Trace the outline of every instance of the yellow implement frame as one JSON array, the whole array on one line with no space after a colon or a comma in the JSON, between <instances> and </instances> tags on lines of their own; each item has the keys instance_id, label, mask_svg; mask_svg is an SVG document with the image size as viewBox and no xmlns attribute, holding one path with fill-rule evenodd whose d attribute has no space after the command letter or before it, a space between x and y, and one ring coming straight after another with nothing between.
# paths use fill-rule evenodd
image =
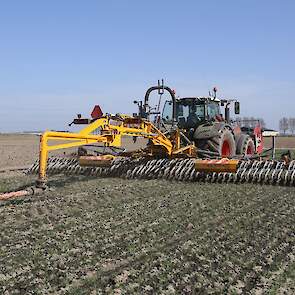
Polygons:
<instances>
[{"instance_id":1,"label":"yellow implement frame","mask_svg":"<svg viewBox=\"0 0 295 295\"><path fill-rule=\"evenodd\" d=\"M46 170L47 166L48 152L56 150L96 143L103 143L107 146L117 147L121 147L122 136L130 136L143 137L149 139L156 151L158 146L168 157L180 150L180 145L179 132L176 131L172 139L170 139L165 135L149 121L143 119L130 117L122 117L106 115L96 120L88 125L78 133L59 132L47 131L41 136L40 143L39 172L39 183L43 183L46 182ZM49 141L71 141L66 143L61 143L53 145L49 145ZM191 147L183 152L190 154L194 149Z\"/></svg>"}]
</instances>

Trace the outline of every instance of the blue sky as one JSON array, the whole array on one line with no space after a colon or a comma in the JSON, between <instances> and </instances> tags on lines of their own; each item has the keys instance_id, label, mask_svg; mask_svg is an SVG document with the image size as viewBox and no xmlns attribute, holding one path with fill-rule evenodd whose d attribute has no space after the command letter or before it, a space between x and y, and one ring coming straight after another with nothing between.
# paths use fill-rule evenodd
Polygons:
<instances>
[{"instance_id":1,"label":"blue sky","mask_svg":"<svg viewBox=\"0 0 295 295\"><path fill-rule=\"evenodd\" d=\"M115 113L119 112L131 113L136 110L131 100L143 97L146 88L156 83L157 79L164 78L167 84L174 88L180 96L193 95L206 95L213 86L218 86L220 96L238 98L241 102L242 116L252 116L264 117L269 127L277 128L279 118L283 116L295 116L295 47L294 20L295 0L254 0L158 1L154 0L144 1L52 0L48 1L32 0L0 0L0 132L11 131L50 129L68 129L67 125L78 112L88 116L94 104L100 104L105 112Z\"/></svg>"}]
</instances>

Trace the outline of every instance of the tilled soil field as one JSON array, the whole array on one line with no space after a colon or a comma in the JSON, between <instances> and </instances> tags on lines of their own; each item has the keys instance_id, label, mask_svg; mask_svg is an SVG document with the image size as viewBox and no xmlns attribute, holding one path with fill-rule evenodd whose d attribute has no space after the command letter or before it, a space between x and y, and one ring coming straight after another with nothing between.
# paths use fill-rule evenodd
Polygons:
<instances>
[{"instance_id":1,"label":"tilled soil field","mask_svg":"<svg viewBox=\"0 0 295 295\"><path fill-rule=\"evenodd\" d=\"M294 222L295 206L294 189L268 186L206 184L198 183L184 183L164 181L147 181L116 179L95 179L58 177L51 181L52 190L39 197L32 197L2 203L0 209L0 294L7 294L211 294L266 294L295 294L295 227ZM2 189L8 190L18 185L31 183L32 178L17 177L1 181Z\"/></svg>"},{"instance_id":2,"label":"tilled soil field","mask_svg":"<svg viewBox=\"0 0 295 295\"><path fill-rule=\"evenodd\" d=\"M52 176L49 184L51 188L42 195L0 202L0 294L295 294L295 192L293 188L275 186L192 183L185 183L160 180L130 180L118 178L105 178ZM8 191L34 184L35 176L25 176L20 173L6 177L0 174L0 192Z\"/></svg>"}]
</instances>

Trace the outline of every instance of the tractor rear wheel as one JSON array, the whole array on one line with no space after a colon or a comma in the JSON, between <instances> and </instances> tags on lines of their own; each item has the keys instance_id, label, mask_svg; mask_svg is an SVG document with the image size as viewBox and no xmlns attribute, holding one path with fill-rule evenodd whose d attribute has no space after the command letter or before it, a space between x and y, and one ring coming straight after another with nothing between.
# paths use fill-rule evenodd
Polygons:
<instances>
[{"instance_id":1,"label":"tractor rear wheel","mask_svg":"<svg viewBox=\"0 0 295 295\"><path fill-rule=\"evenodd\" d=\"M236 155L236 145L233 133L227 128L225 128L219 131L219 135L208 139L197 140L197 147L203 150L207 150L208 151L217 153L222 157L228 157L230 158Z\"/></svg>"},{"instance_id":2,"label":"tractor rear wheel","mask_svg":"<svg viewBox=\"0 0 295 295\"><path fill-rule=\"evenodd\" d=\"M251 156L255 154L255 145L253 140L249 135L245 134L241 134L237 141L237 151L236 149L237 154L242 155Z\"/></svg>"}]
</instances>

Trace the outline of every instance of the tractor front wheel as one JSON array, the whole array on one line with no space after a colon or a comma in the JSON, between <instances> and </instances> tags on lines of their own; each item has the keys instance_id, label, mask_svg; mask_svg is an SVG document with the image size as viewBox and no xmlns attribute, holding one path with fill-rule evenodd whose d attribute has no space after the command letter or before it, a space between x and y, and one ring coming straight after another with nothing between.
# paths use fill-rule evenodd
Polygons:
<instances>
[{"instance_id":1,"label":"tractor front wheel","mask_svg":"<svg viewBox=\"0 0 295 295\"><path fill-rule=\"evenodd\" d=\"M196 141L196 144L199 149L215 153L222 157L226 157L230 158L235 156L236 152L236 145L235 141L234 136L230 129L226 128L219 130L219 135L208 139L200 139Z\"/></svg>"}]
</instances>

